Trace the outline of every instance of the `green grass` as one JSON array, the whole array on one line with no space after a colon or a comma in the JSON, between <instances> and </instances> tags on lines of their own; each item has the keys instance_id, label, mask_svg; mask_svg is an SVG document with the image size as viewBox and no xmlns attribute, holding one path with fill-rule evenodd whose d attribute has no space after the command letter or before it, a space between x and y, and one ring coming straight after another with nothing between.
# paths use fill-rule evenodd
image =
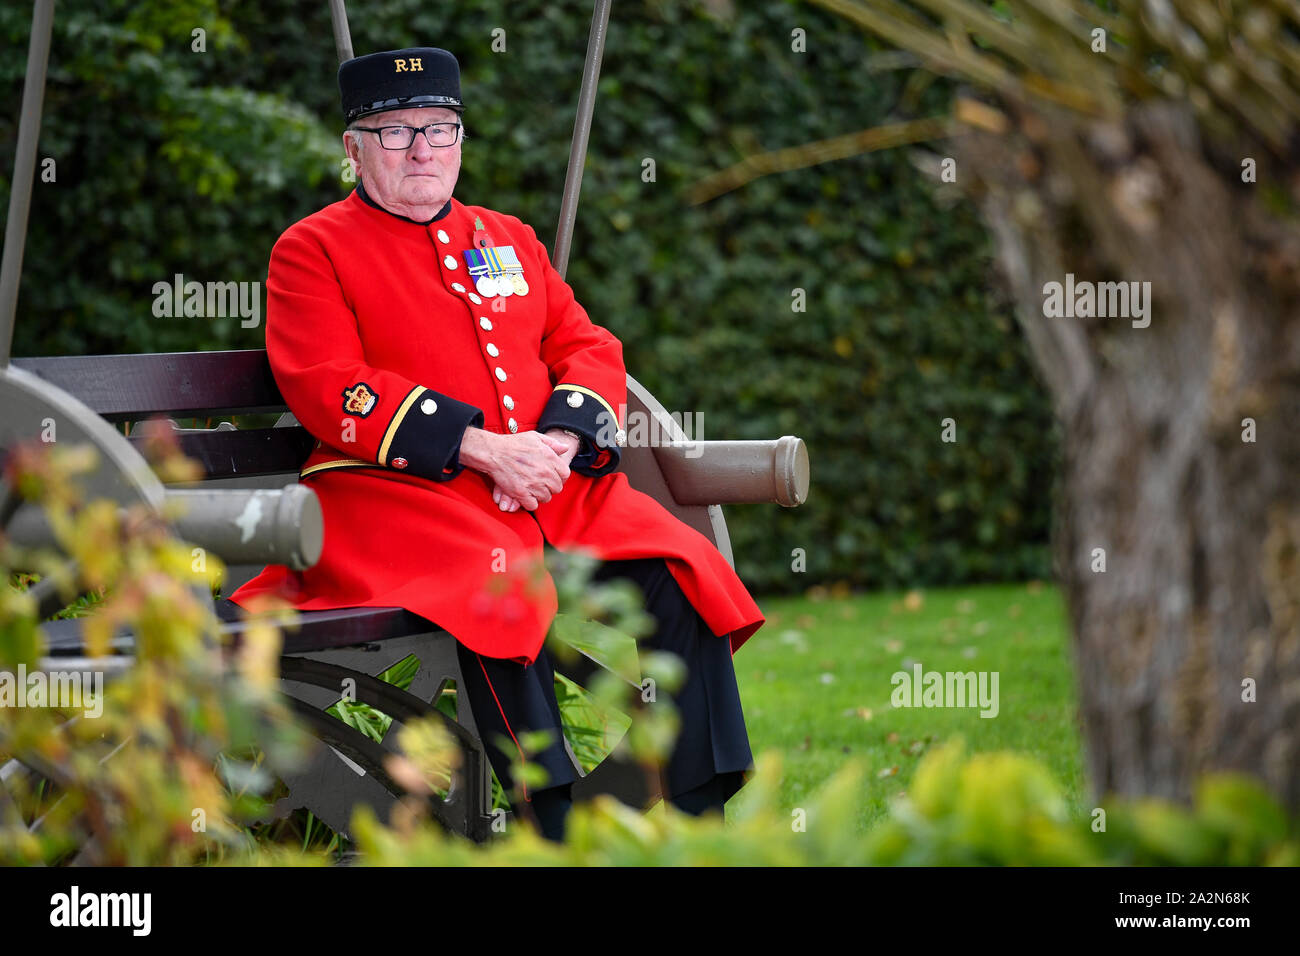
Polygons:
<instances>
[{"instance_id":1,"label":"green grass","mask_svg":"<svg viewBox=\"0 0 1300 956\"><path fill-rule=\"evenodd\" d=\"M1083 811L1087 794L1073 670L1062 598L1054 588L1034 583L927 590L909 598L903 592L834 596L814 587L809 597L765 599L759 602L769 622L737 652L734 661L753 752L776 748L785 756L782 802L794 809L851 757L863 759L870 768L868 792L863 794L860 824L866 827L887 811L890 798L907 789L921 755L931 747L961 733L971 752L1010 749L1042 760L1062 787L1076 814ZM997 717L981 718L978 708L893 708L891 674L911 668L918 661L926 671L998 671L1000 708ZM744 806L744 790L732 800L731 807Z\"/></svg>"}]
</instances>

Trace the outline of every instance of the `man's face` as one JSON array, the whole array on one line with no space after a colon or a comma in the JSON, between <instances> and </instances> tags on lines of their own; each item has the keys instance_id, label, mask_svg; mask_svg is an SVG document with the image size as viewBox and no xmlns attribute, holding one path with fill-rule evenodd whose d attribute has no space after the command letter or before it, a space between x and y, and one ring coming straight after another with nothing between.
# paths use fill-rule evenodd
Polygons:
<instances>
[{"instance_id":1,"label":"man's face","mask_svg":"<svg viewBox=\"0 0 1300 956\"><path fill-rule=\"evenodd\" d=\"M441 208L451 196L458 177L461 157L461 141L450 147L431 148L424 134L417 134L411 146L403 150L386 150L379 143L379 134L353 131L344 137L349 157L356 163L367 193L378 203L399 213L416 206ZM400 125L418 127L433 123L459 123L458 114L451 109L426 107L388 111L362 117L356 125L371 128ZM357 141L363 138L365 143L359 147Z\"/></svg>"}]
</instances>

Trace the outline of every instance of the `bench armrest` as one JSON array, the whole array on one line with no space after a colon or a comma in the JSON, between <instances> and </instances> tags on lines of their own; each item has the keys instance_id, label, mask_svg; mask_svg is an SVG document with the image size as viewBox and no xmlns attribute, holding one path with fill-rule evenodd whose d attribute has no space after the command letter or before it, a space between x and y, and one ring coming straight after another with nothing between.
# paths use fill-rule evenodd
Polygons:
<instances>
[{"instance_id":1,"label":"bench armrest","mask_svg":"<svg viewBox=\"0 0 1300 956\"><path fill-rule=\"evenodd\" d=\"M718 505L748 503L775 503L792 508L806 501L810 480L809 460L805 442L792 435L773 440L743 441L670 441L653 446L653 451L674 499L681 505Z\"/></svg>"}]
</instances>

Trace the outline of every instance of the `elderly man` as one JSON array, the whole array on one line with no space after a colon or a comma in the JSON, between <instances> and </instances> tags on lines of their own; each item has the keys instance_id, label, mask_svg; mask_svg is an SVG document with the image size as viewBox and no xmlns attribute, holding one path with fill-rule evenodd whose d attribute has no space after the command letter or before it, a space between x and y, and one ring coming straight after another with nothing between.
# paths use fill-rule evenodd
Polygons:
<instances>
[{"instance_id":1,"label":"elderly man","mask_svg":"<svg viewBox=\"0 0 1300 956\"><path fill-rule=\"evenodd\" d=\"M546 785L519 793L546 837L561 839L576 772L564 748L552 668L542 645L557 606L554 585L541 563L544 544L592 553L603 562L597 577L627 577L640 585L657 628L644 644L682 656L688 677L673 697L683 724L663 777L665 797L687 812L719 811L753 765L730 656L764 621L758 608L717 548L616 472L625 438L626 373L618 339L588 319L530 227L514 217L453 199L461 161L463 106L457 61L447 50L416 48L361 56L340 66L339 82L346 122L345 147L359 178L355 192L286 229L273 248L268 273L267 351L276 381L295 416L318 440L299 476L319 497L325 520L324 555L305 573L273 564L230 596L247 609L271 594L305 610L350 606L402 606L436 623L457 638L465 692L499 780L513 794L510 756L496 742L548 771ZM537 756L518 752L521 732L552 730L554 743Z\"/></svg>"}]
</instances>

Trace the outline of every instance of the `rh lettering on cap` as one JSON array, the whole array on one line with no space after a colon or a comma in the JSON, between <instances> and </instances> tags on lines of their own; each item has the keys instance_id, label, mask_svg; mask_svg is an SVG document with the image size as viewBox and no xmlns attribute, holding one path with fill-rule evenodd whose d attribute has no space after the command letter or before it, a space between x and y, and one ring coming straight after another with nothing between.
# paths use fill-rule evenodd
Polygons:
<instances>
[{"instance_id":1,"label":"rh lettering on cap","mask_svg":"<svg viewBox=\"0 0 1300 956\"><path fill-rule=\"evenodd\" d=\"M422 58L397 58L394 60L395 66L395 72L407 72L422 71Z\"/></svg>"}]
</instances>

